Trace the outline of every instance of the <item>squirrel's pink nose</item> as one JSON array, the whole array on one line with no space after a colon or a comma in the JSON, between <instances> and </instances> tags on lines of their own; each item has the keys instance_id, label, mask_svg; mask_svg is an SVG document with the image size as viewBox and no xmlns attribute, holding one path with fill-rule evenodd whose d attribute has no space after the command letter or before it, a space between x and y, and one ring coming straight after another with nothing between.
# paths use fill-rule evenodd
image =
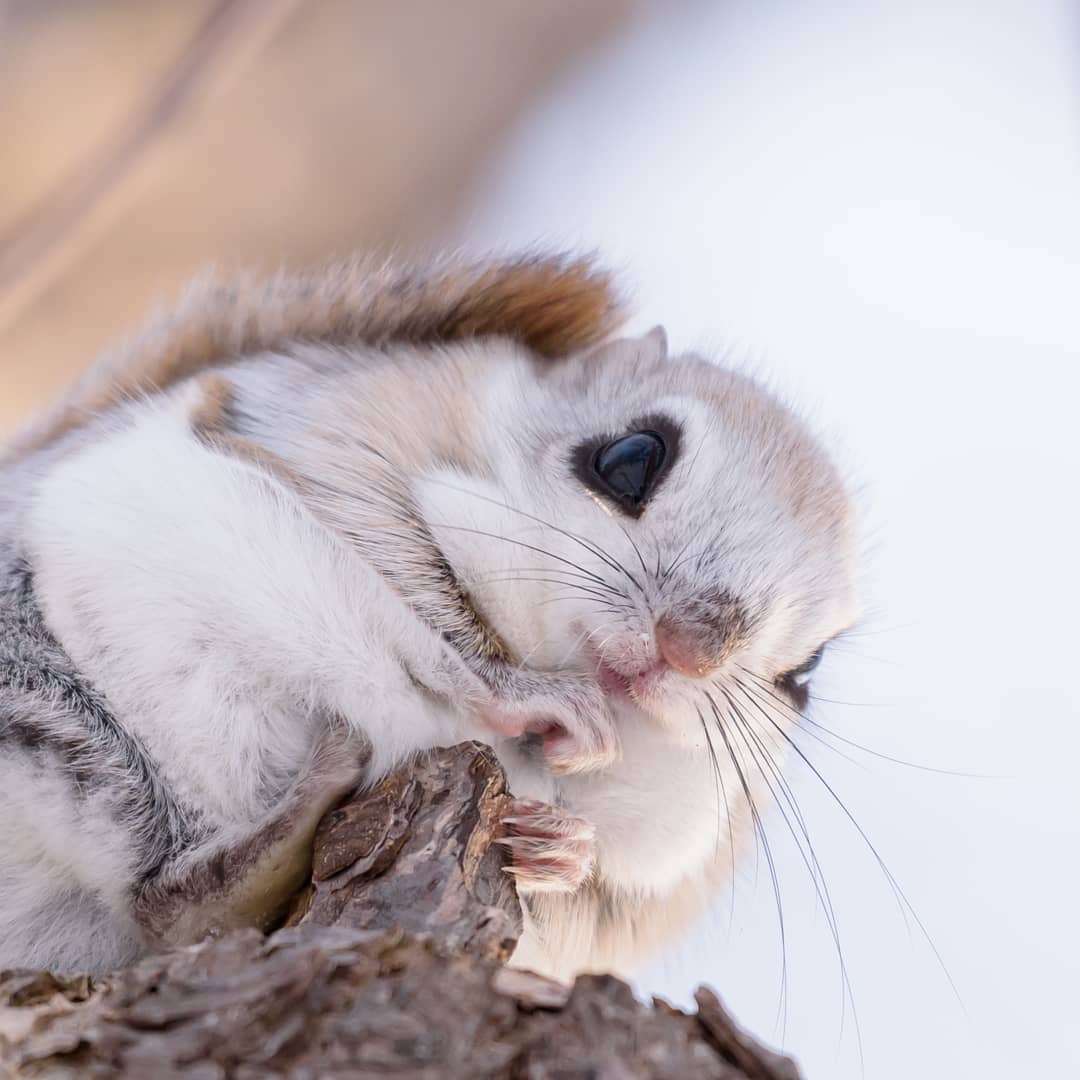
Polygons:
<instances>
[{"instance_id":1,"label":"squirrel's pink nose","mask_svg":"<svg viewBox=\"0 0 1080 1080\"><path fill-rule=\"evenodd\" d=\"M654 629L654 638L660 654L670 667L681 674L694 678L703 678L717 668L717 661L709 655L707 644L702 635L695 632L692 626L685 626L674 623L663 615L657 622Z\"/></svg>"}]
</instances>

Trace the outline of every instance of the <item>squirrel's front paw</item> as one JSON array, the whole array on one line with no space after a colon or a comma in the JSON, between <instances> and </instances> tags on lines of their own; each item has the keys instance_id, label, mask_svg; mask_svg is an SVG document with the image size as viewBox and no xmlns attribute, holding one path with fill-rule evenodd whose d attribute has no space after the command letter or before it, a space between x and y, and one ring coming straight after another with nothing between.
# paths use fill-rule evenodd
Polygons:
<instances>
[{"instance_id":1,"label":"squirrel's front paw","mask_svg":"<svg viewBox=\"0 0 1080 1080\"><path fill-rule=\"evenodd\" d=\"M553 772L564 774L596 770L607 766L619 757L619 745L614 717L608 701L598 685L579 676L557 673L548 673L521 680L510 692L500 694L498 703L482 710L486 725L504 736L531 736L539 740L546 766Z\"/></svg>"},{"instance_id":2,"label":"squirrel's front paw","mask_svg":"<svg viewBox=\"0 0 1080 1080\"><path fill-rule=\"evenodd\" d=\"M573 892L587 880L595 863L595 830L588 821L571 815L557 807L531 800L514 800L509 813L502 820L507 834L495 841L509 849L512 864L504 869L514 876L519 891L525 894L543 892Z\"/></svg>"}]
</instances>

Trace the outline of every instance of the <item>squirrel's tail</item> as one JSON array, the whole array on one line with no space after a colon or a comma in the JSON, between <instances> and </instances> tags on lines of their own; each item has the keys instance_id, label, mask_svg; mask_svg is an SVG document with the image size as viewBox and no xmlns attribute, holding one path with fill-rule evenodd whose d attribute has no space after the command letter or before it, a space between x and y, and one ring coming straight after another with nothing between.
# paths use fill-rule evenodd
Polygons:
<instances>
[{"instance_id":1,"label":"squirrel's tail","mask_svg":"<svg viewBox=\"0 0 1080 1080\"><path fill-rule=\"evenodd\" d=\"M509 338L549 358L568 354L602 340L616 328L622 308L611 275L597 268L588 256L530 255L510 259L467 262L448 258L423 268L359 259L342 260L308 272L260 277L249 273L224 281L208 275L189 286L176 308L156 316L130 341L100 358L58 401L15 437L4 455L9 459L27 454L86 424L91 418L129 399L161 391L199 373L263 351L282 350L300 341L344 346L375 346L398 342L425 344L498 336Z\"/></svg>"}]
</instances>

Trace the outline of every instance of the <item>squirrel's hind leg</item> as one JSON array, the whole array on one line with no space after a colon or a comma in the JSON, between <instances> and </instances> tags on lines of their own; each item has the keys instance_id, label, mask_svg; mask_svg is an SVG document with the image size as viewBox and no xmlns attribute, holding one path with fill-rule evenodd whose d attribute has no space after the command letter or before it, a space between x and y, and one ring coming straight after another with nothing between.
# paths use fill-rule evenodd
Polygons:
<instances>
[{"instance_id":1,"label":"squirrel's hind leg","mask_svg":"<svg viewBox=\"0 0 1080 1080\"><path fill-rule=\"evenodd\" d=\"M310 873L314 834L322 817L364 780L371 754L368 748L337 728L321 739L296 781L263 821L250 829L216 837L170 863L139 889L135 902L135 916L146 937L149 949L196 943L206 937L241 927L269 928L279 919Z\"/></svg>"}]
</instances>

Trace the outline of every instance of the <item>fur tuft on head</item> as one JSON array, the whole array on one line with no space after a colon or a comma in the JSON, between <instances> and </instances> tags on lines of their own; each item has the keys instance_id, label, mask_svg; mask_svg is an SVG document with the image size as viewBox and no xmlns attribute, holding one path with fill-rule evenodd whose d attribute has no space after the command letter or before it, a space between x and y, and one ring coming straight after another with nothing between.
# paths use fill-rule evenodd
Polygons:
<instances>
[{"instance_id":1,"label":"fur tuft on head","mask_svg":"<svg viewBox=\"0 0 1080 1080\"><path fill-rule=\"evenodd\" d=\"M346 347L378 347L397 342L423 345L490 337L509 338L550 359L602 342L621 322L621 304L611 276L585 256L535 255L501 260L466 262L448 259L420 268L360 259L343 260L312 271L261 278L249 273L224 283L209 276L192 283L175 309L155 317L133 340L99 360L58 402L15 438L4 456L11 458L40 449L124 401L165 390L190 377L264 351L285 350L295 343L309 342Z\"/></svg>"}]
</instances>

